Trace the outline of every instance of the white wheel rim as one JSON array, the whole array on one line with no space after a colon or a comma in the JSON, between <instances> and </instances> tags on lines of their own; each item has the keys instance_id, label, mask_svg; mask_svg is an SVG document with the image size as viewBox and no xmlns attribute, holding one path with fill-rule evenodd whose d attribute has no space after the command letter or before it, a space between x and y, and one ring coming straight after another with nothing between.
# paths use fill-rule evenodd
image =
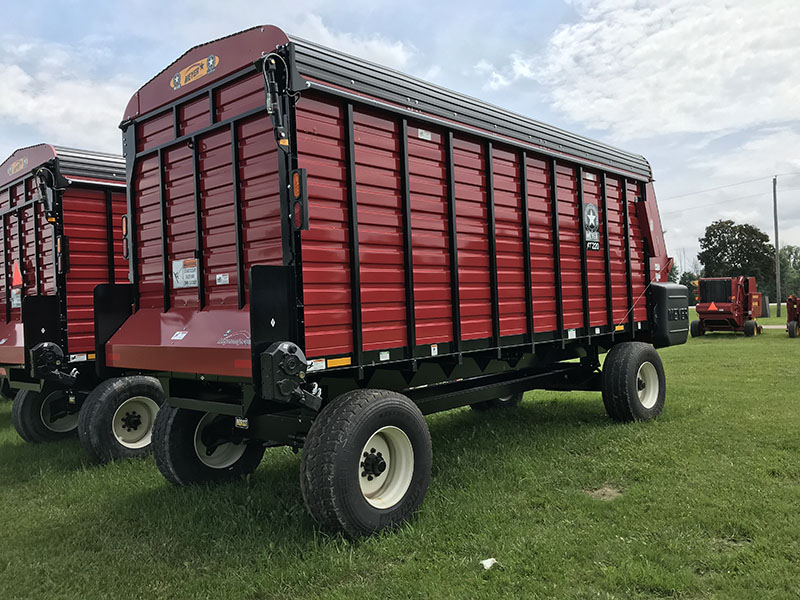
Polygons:
<instances>
[{"instance_id":1,"label":"white wheel rim","mask_svg":"<svg viewBox=\"0 0 800 600\"><path fill-rule=\"evenodd\" d=\"M502 396L498 398L497 399L498 402L502 403L506 403L511 402L514 396L512 395L508 395L506 396Z\"/></svg>"},{"instance_id":2,"label":"white wheel rim","mask_svg":"<svg viewBox=\"0 0 800 600\"><path fill-rule=\"evenodd\" d=\"M194 436L194 444L195 452L199 460L206 466L213 469L224 469L232 466L241 458L246 449L245 444L236 444L229 442L218 445L209 455L208 450L202 439L202 434L206 427L212 423L218 415L213 413L207 413L200 420L196 428Z\"/></svg>"},{"instance_id":3,"label":"white wheel rim","mask_svg":"<svg viewBox=\"0 0 800 600\"><path fill-rule=\"evenodd\" d=\"M66 433L75 429L78 424L78 412L68 414L51 422L53 403L57 400L61 399L65 396L64 392L58 391L49 393L43 400L40 409L40 417L42 422L47 429L56 433Z\"/></svg>"},{"instance_id":4,"label":"white wheel rim","mask_svg":"<svg viewBox=\"0 0 800 600\"><path fill-rule=\"evenodd\" d=\"M414 468L414 454L412 445L407 435L399 428L392 426L386 426L375 432L365 445L359 457L358 475L361 492L368 503L377 509L389 509L399 503L409 488L412 480Z\"/></svg>"},{"instance_id":5,"label":"white wheel rim","mask_svg":"<svg viewBox=\"0 0 800 600\"><path fill-rule=\"evenodd\" d=\"M152 399L144 396L135 396L124 401L115 411L112 422L113 435L119 444L130 449L139 449L148 446L152 440L152 427L160 406Z\"/></svg>"},{"instance_id":6,"label":"white wheel rim","mask_svg":"<svg viewBox=\"0 0 800 600\"><path fill-rule=\"evenodd\" d=\"M658 373L654 365L650 362L644 362L639 368L637 374L637 388L639 400L642 406L646 409L650 409L654 407L657 402L659 393L659 384Z\"/></svg>"}]
</instances>

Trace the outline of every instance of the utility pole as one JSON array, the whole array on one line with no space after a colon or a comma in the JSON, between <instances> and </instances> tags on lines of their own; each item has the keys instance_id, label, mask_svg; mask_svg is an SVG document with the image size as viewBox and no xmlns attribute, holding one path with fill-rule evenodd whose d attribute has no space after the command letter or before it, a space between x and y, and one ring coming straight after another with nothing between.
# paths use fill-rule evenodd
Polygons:
<instances>
[{"instance_id":1,"label":"utility pole","mask_svg":"<svg viewBox=\"0 0 800 600\"><path fill-rule=\"evenodd\" d=\"M774 219L775 249L775 261L776 283L776 316L781 317L781 306L780 275L780 252L778 228L777 195L777 176L774 176L773 181L773 197Z\"/></svg>"}]
</instances>

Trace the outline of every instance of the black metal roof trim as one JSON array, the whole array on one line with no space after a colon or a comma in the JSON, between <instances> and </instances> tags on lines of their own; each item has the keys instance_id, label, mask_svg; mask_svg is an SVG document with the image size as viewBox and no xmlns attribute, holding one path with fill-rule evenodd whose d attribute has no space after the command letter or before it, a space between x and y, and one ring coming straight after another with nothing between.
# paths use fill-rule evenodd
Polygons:
<instances>
[{"instance_id":1,"label":"black metal roof trim","mask_svg":"<svg viewBox=\"0 0 800 600\"><path fill-rule=\"evenodd\" d=\"M528 143L538 145L556 152L573 156L578 161L584 160L609 166L638 176L646 180L652 180L652 171L645 157L619 149L598 141L565 131L460 93L455 92L389 68L290 35L294 63L300 75L320 80L408 108L410 116L416 110Z\"/></svg>"},{"instance_id":2,"label":"black metal roof trim","mask_svg":"<svg viewBox=\"0 0 800 600\"><path fill-rule=\"evenodd\" d=\"M126 177L125 164L124 159L119 155L54 146L58 160L59 170L64 177L80 177L92 179L98 179L124 182Z\"/></svg>"}]
</instances>

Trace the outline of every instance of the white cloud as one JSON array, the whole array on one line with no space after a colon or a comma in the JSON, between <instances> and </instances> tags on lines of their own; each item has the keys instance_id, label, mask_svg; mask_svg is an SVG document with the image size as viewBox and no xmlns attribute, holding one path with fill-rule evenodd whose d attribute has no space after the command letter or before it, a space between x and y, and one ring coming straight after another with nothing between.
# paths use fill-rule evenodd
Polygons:
<instances>
[{"instance_id":1,"label":"white cloud","mask_svg":"<svg viewBox=\"0 0 800 600\"><path fill-rule=\"evenodd\" d=\"M97 72L97 54L100 50L83 45L69 46L28 39L24 42L14 36L2 36L0 40L0 52L7 58L0 66L0 79L4 84L0 99L0 122L13 126L27 128L31 133L27 140L30 144L45 142L116 152L120 152L120 133L117 127L124 107L132 92L133 84L117 75L112 76ZM10 153L15 148L6 148Z\"/></svg>"},{"instance_id":2,"label":"white cloud","mask_svg":"<svg viewBox=\"0 0 800 600\"><path fill-rule=\"evenodd\" d=\"M797 100L800 96L800 82L794 68L800 61L800 3L771 0L759 2L733 2L726 0L571 0L581 19L576 23L557 28L543 52L532 56L512 52L506 66L490 74L487 87L508 86L528 79L545 86L552 103L570 119L594 129L606 129L617 139L641 138L659 134L727 131L762 123L774 123L797 118Z\"/></svg>"},{"instance_id":3,"label":"white cloud","mask_svg":"<svg viewBox=\"0 0 800 600\"><path fill-rule=\"evenodd\" d=\"M408 69L416 53L413 47L401 41L387 39L380 35L361 36L345 32L335 32L325 25L319 16L311 14L300 20L296 29L286 32L306 38L322 45L337 49L342 52L372 61L382 65L400 70Z\"/></svg>"},{"instance_id":4,"label":"white cloud","mask_svg":"<svg viewBox=\"0 0 800 600\"><path fill-rule=\"evenodd\" d=\"M0 64L0 80L4 83L0 99L0 140L9 152L20 145L20 135L10 135L9 130L25 128L23 145L45 142L120 153L121 136L118 126L128 101L135 91L153 75L191 46L253 25L252 15L245 26L208 18L209 11L198 10L198 27L189 23L181 30L190 32L192 37L172 56L159 54L157 66L136 65L129 55L117 56L109 46L109 37L88 36L73 44L58 44L30 37L0 36L0 51L5 60ZM333 30L317 15L305 12L288 21L293 25L288 32L394 68L408 70L417 50L407 43L389 39L379 34L361 35ZM139 31L150 39L174 39L174 21L156 20ZM235 14L250 14L244 9Z\"/></svg>"}]
</instances>

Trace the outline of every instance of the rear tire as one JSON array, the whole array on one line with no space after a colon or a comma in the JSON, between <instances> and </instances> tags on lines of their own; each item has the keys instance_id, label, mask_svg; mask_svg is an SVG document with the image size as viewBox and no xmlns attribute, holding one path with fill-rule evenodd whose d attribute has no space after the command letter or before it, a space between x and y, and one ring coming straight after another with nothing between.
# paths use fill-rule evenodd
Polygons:
<instances>
[{"instance_id":1,"label":"rear tire","mask_svg":"<svg viewBox=\"0 0 800 600\"><path fill-rule=\"evenodd\" d=\"M41 392L30 390L20 390L14 398L12 406L12 422L15 429L21 438L30 443L39 443L57 441L74 435L78 425L78 406L69 404L69 396L64 390L54 389L46 389Z\"/></svg>"},{"instance_id":2,"label":"rear tire","mask_svg":"<svg viewBox=\"0 0 800 600\"><path fill-rule=\"evenodd\" d=\"M222 483L239 479L254 472L262 459L265 451L264 446L259 444L236 444L232 442L223 443L208 453L203 434L207 427L219 419L230 419L232 425L234 417L219 415L164 405L157 416L153 435L153 453L157 467L168 481L181 486L200 484Z\"/></svg>"},{"instance_id":3,"label":"rear tire","mask_svg":"<svg viewBox=\"0 0 800 600\"><path fill-rule=\"evenodd\" d=\"M798 335L798 321L789 321L787 324L787 328L788 334L790 338L796 338Z\"/></svg>"},{"instance_id":4,"label":"rear tire","mask_svg":"<svg viewBox=\"0 0 800 600\"><path fill-rule=\"evenodd\" d=\"M396 392L383 390L355 390L337 397L320 412L309 431L302 454L301 469L301 490L307 508L314 520L324 529L341 532L351 538L357 538L400 525L411 517L421 505L430 483L432 458L431 441L426 422L420 410L410 399Z\"/></svg>"},{"instance_id":5,"label":"rear tire","mask_svg":"<svg viewBox=\"0 0 800 600\"><path fill-rule=\"evenodd\" d=\"M752 337L756 335L757 329L757 324L754 320L749 320L744 323L744 335L747 337Z\"/></svg>"},{"instance_id":6,"label":"rear tire","mask_svg":"<svg viewBox=\"0 0 800 600\"><path fill-rule=\"evenodd\" d=\"M665 400L665 377L662 363L657 352L651 345L640 342L625 342L612 347L605 360L602 375L602 398L609 417L618 422L643 421L653 419L662 412Z\"/></svg>"},{"instance_id":7,"label":"rear tire","mask_svg":"<svg viewBox=\"0 0 800 600\"><path fill-rule=\"evenodd\" d=\"M472 404L470 406L473 410L480 411L484 411L496 409L513 408L519 405L523 398L525 392L518 392L518 393L500 397L493 399Z\"/></svg>"},{"instance_id":8,"label":"rear tire","mask_svg":"<svg viewBox=\"0 0 800 600\"><path fill-rule=\"evenodd\" d=\"M705 331L703 329L700 320L695 320L691 322L690 329L691 335L693 338L698 337L704 335Z\"/></svg>"},{"instance_id":9,"label":"rear tire","mask_svg":"<svg viewBox=\"0 0 800 600\"><path fill-rule=\"evenodd\" d=\"M152 377L137 375L110 379L99 384L88 396L81 411L78 428L79 438L82 446L93 460L104 463L120 459L137 458L148 455L151 449L153 425L160 408L164 401L164 393L158 380Z\"/></svg>"}]
</instances>

